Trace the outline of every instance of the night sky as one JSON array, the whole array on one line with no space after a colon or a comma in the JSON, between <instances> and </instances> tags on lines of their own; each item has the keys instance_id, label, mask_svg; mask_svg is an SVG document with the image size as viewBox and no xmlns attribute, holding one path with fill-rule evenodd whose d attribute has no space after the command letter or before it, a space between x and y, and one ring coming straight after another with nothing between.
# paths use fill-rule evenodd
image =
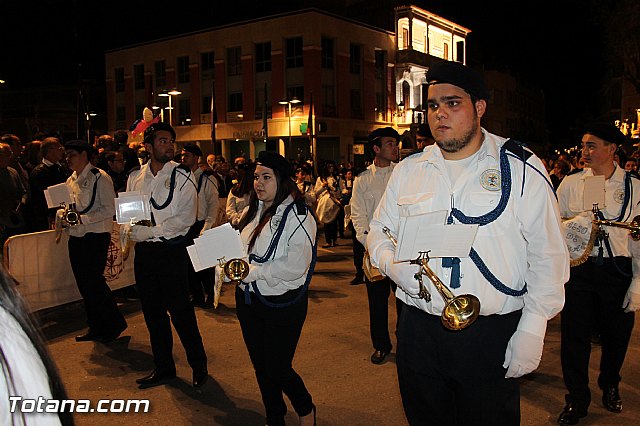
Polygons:
<instances>
[{"instance_id":1,"label":"night sky","mask_svg":"<svg viewBox=\"0 0 640 426\"><path fill-rule=\"evenodd\" d=\"M608 77L609 62L605 54L605 38L602 33L600 18L589 0L542 0L535 2L503 1L432 1L413 1L413 3L470 29L467 60L470 65L484 63L487 67L507 70L544 90L546 98L547 120L552 140L566 138L568 129L597 116L602 108L602 88ZM242 14L240 19L215 7L218 2L177 2L171 8L152 6L154 2L122 1L99 2L91 1L41 1L33 2L4 0L0 33L0 78L6 80L9 88L77 82L79 78L104 81L104 54L106 50L240 20L273 14L296 1L253 2L237 0L232 3ZM191 3L197 6L184 7Z\"/></svg>"}]
</instances>

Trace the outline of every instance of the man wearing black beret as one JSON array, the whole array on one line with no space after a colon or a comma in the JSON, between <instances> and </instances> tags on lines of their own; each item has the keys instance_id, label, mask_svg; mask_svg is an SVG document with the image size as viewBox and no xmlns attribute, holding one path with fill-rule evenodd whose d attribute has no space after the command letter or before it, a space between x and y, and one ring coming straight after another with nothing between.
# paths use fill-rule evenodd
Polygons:
<instances>
[{"instance_id":1,"label":"man wearing black beret","mask_svg":"<svg viewBox=\"0 0 640 426\"><path fill-rule=\"evenodd\" d=\"M572 264L570 279L565 286L566 300L561 316L561 359L564 382L567 388L566 404L558 419L559 424L578 424L579 419L586 416L591 400L589 385L589 361L591 350L590 336L594 330L599 330L601 337L601 350L600 372L597 383L602 391L602 403L608 411L619 413L622 409L622 401L619 393L620 371L624 361L634 322L634 313L640 306L640 276L636 275L640 268L640 242L629 238L629 231L621 228L607 227L606 235L602 234L592 249L587 245ZM585 162L585 170L565 177L558 188L558 198L561 215L568 218L586 216L589 222L593 219L609 219L615 221L630 222L640 211L636 201L640 199L640 181L613 161L617 149L625 140L625 136L611 123L594 123L586 126L582 138L582 158ZM597 181L599 176L600 180L599 188L587 190L592 195L594 191L603 202L595 213L591 212L593 206L585 204L587 182Z\"/></svg>"},{"instance_id":2,"label":"man wearing black beret","mask_svg":"<svg viewBox=\"0 0 640 426\"><path fill-rule=\"evenodd\" d=\"M115 212L115 193L111 179L106 172L93 166L90 161L94 149L86 142L79 140L71 140L64 145L66 161L73 174L65 181L70 193L72 194L79 221L64 221L64 210L58 210L56 223L66 226L65 230L69 234L68 247L70 263L80 293L84 302L89 330L84 334L76 337L76 341L91 341L108 342L116 339L127 327L126 321L115 302L104 275Z\"/></svg>"},{"instance_id":3,"label":"man wearing black beret","mask_svg":"<svg viewBox=\"0 0 640 426\"><path fill-rule=\"evenodd\" d=\"M373 265L397 284L396 297L404 304L399 320L396 364L404 410L410 424L453 424L520 425L519 377L534 371L541 359L547 322L561 310L563 302L563 285L568 278L569 262L568 251L563 238L557 203L542 161L519 142L492 134L480 125L486 110L489 91L479 73L461 63L442 61L432 65L426 75L428 86L427 119L435 144L403 160L395 167L371 221L366 243ZM415 229L401 231L408 217L420 217L418 232L435 233L441 239L453 231L464 233L471 244L470 252L457 251L458 257L435 253L427 262L433 273L418 264L394 260L395 247L383 230L387 228L401 246L410 244L419 256L423 247L406 242L407 233L414 235ZM434 274L460 299L451 299L437 290Z\"/></svg>"}]
</instances>

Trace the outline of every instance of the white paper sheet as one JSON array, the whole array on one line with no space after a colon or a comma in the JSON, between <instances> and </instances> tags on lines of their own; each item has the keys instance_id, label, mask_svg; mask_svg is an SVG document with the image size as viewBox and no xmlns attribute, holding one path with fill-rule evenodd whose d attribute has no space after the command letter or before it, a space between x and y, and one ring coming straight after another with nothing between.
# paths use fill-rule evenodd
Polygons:
<instances>
[{"instance_id":1,"label":"white paper sheet","mask_svg":"<svg viewBox=\"0 0 640 426\"><path fill-rule=\"evenodd\" d=\"M429 258L442 257L468 257L469 253L477 232L478 225L467 225L461 224L447 225L439 221L440 212L402 218L400 224L400 234L398 240L398 246L395 253L394 262L408 261L416 258L423 252L428 252ZM437 216L426 217L437 213Z\"/></svg>"},{"instance_id":2,"label":"white paper sheet","mask_svg":"<svg viewBox=\"0 0 640 426\"><path fill-rule=\"evenodd\" d=\"M72 195L66 183L61 183L56 185L50 186L46 189L44 191L45 198L47 202L48 208L55 208L59 207L63 203L67 205L73 203Z\"/></svg>"},{"instance_id":3,"label":"white paper sheet","mask_svg":"<svg viewBox=\"0 0 640 426\"><path fill-rule=\"evenodd\" d=\"M589 176L585 177L584 186L584 198L583 196L584 203L583 207L585 211L588 210L592 210L594 204L598 204L600 209L605 209L605 181L604 176L600 175L598 176Z\"/></svg>"},{"instance_id":4,"label":"white paper sheet","mask_svg":"<svg viewBox=\"0 0 640 426\"><path fill-rule=\"evenodd\" d=\"M187 247L187 250L193 265L196 272L206 268L218 265L221 258L224 262L236 258L246 258L247 256L238 231L232 228L230 224L226 223L217 227L207 230L199 237L194 240L194 245Z\"/></svg>"},{"instance_id":5,"label":"white paper sheet","mask_svg":"<svg viewBox=\"0 0 640 426\"><path fill-rule=\"evenodd\" d=\"M116 222L119 224L128 224L132 222L136 222L142 220L151 220L151 213L149 205L149 196L138 192L139 191L120 193L115 200L116 216Z\"/></svg>"}]
</instances>

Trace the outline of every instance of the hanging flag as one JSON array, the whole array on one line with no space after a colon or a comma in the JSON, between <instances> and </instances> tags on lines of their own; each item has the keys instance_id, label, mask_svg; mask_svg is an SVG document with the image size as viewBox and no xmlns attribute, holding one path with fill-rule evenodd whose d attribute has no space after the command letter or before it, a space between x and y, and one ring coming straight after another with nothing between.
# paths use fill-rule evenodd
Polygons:
<instances>
[{"instance_id":1,"label":"hanging flag","mask_svg":"<svg viewBox=\"0 0 640 426\"><path fill-rule=\"evenodd\" d=\"M267 142L268 138L268 117L267 119L268 109L267 84L265 81L264 88L264 102L262 116L262 123L263 139L265 143Z\"/></svg>"},{"instance_id":2,"label":"hanging flag","mask_svg":"<svg viewBox=\"0 0 640 426\"><path fill-rule=\"evenodd\" d=\"M310 94L310 99L309 112L307 126L307 135L313 138L314 134L313 119L313 96L311 92Z\"/></svg>"},{"instance_id":3,"label":"hanging flag","mask_svg":"<svg viewBox=\"0 0 640 426\"><path fill-rule=\"evenodd\" d=\"M210 113L211 135L211 140L214 145L216 138L216 124L218 120L217 116L217 112L215 100L215 80L212 83L212 89L211 104Z\"/></svg>"}]
</instances>

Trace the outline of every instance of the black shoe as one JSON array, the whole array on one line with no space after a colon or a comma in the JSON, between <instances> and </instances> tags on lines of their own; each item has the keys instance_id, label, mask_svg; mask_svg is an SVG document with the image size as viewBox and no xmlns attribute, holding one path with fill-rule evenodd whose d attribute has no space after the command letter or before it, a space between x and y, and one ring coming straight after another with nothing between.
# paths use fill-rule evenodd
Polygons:
<instances>
[{"instance_id":1,"label":"black shoe","mask_svg":"<svg viewBox=\"0 0 640 426\"><path fill-rule=\"evenodd\" d=\"M102 337L98 335L93 333L92 331L88 331L88 332L82 335L79 335L75 337L75 341L78 342L95 341L99 341Z\"/></svg>"},{"instance_id":2,"label":"black shoe","mask_svg":"<svg viewBox=\"0 0 640 426\"><path fill-rule=\"evenodd\" d=\"M148 375L142 378L136 380L136 383L140 385L139 388L143 389L161 384L176 377L175 371L164 372L157 370L155 370Z\"/></svg>"},{"instance_id":3,"label":"black shoe","mask_svg":"<svg viewBox=\"0 0 640 426\"><path fill-rule=\"evenodd\" d=\"M604 406L608 411L616 413L620 413L622 410L622 402L620 397L619 392L618 386L612 386L610 387L606 387L603 391L602 401Z\"/></svg>"},{"instance_id":4,"label":"black shoe","mask_svg":"<svg viewBox=\"0 0 640 426\"><path fill-rule=\"evenodd\" d=\"M389 353L388 351L384 351L376 350L371 356L371 362L374 364L379 364L383 363L386 357Z\"/></svg>"},{"instance_id":5,"label":"black shoe","mask_svg":"<svg viewBox=\"0 0 640 426\"><path fill-rule=\"evenodd\" d=\"M193 370L193 387L198 388L198 387L202 387L206 382L208 378L208 372L206 368L203 369Z\"/></svg>"},{"instance_id":6,"label":"black shoe","mask_svg":"<svg viewBox=\"0 0 640 426\"><path fill-rule=\"evenodd\" d=\"M364 283L364 278L360 276L356 276L355 278L350 281L350 285L356 285Z\"/></svg>"},{"instance_id":7,"label":"black shoe","mask_svg":"<svg viewBox=\"0 0 640 426\"><path fill-rule=\"evenodd\" d=\"M587 410L579 410L573 402L567 402L557 421L560 425L575 425L579 423L579 419L587 416Z\"/></svg>"},{"instance_id":8,"label":"black shoe","mask_svg":"<svg viewBox=\"0 0 640 426\"><path fill-rule=\"evenodd\" d=\"M127 327L127 325L126 325L118 331L107 334L105 334L96 339L96 341L98 341L102 343L109 343L114 341L117 340Z\"/></svg>"}]
</instances>

